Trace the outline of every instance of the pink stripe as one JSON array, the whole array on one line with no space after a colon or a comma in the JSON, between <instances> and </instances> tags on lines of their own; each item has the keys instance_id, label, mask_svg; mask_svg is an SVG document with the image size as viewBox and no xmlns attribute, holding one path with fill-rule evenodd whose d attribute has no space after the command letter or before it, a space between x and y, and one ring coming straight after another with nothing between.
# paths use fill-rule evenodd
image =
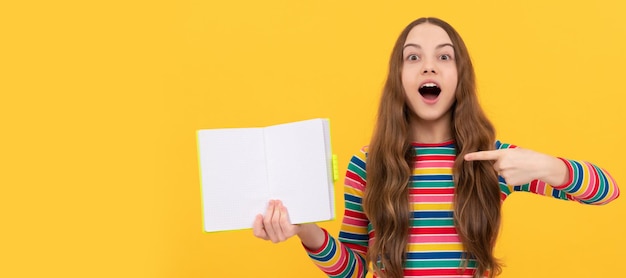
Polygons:
<instances>
[{"instance_id":1,"label":"pink stripe","mask_svg":"<svg viewBox=\"0 0 626 278\"><path fill-rule=\"evenodd\" d=\"M410 197L410 201L412 202L419 203L449 203L453 201L453 195L411 195Z\"/></svg>"},{"instance_id":2,"label":"pink stripe","mask_svg":"<svg viewBox=\"0 0 626 278\"><path fill-rule=\"evenodd\" d=\"M592 198L594 194L593 194L595 190L598 195L600 193L598 192L597 192L599 185L599 181L598 174L594 167L587 162L583 162L584 167L588 168L587 169L586 173L588 173L589 177L589 181L587 184L583 183L583 187L584 191L582 194L579 194L573 193L573 195L579 195L578 198L579 199L583 200ZM587 185L587 188L584 188L585 185ZM584 174L583 177L584 179ZM583 190L579 191L580 192Z\"/></svg>"},{"instance_id":3,"label":"pink stripe","mask_svg":"<svg viewBox=\"0 0 626 278\"><path fill-rule=\"evenodd\" d=\"M454 161L417 161L415 164L417 168L421 169L426 168L449 168L453 167L454 163ZM447 170L449 169L444 169Z\"/></svg>"},{"instance_id":4,"label":"pink stripe","mask_svg":"<svg viewBox=\"0 0 626 278\"><path fill-rule=\"evenodd\" d=\"M363 227L367 226L368 224L368 222L364 220L354 218L345 216L343 220L343 223L354 226Z\"/></svg>"},{"instance_id":5,"label":"pink stripe","mask_svg":"<svg viewBox=\"0 0 626 278\"><path fill-rule=\"evenodd\" d=\"M410 243L420 244L427 243L460 243L460 238L456 235L440 235L442 236L436 235L411 235L410 238Z\"/></svg>"},{"instance_id":6,"label":"pink stripe","mask_svg":"<svg viewBox=\"0 0 626 278\"><path fill-rule=\"evenodd\" d=\"M551 195L547 195L552 192L546 192L546 183L542 181L538 180L537 181L536 185L537 189L537 192L535 193L545 196L549 196Z\"/></svg>"},{"instance_id":7,"label":"pink stripe","mask_svg":"<svg viewBox=\"0 0 626 278\"><path fill-rule=\"evenodd\" d=\"M543 194L545 196L547 194L546 189L546 183L542 181L539 181L537 184L537 189L538 193Z\"/></svg>"},{"instance_id":8,"label":"pink stripe","mask_svg":"<svg viewBox=\"0 0 626 278\"><path fill-rule=\"evenodd\" d=\"M320 267L323 269L328 272L334 272L336 271L344 265L348 257L347 252L338 244L341 244L335 241L336 246L337 245L338 249L336 249L340 252L336 252L334 256L329 260L328 259L327 263L332 262L332 265L325 267Z\"/></svg>"},{"instance_id":9,"label":"pink stripe","mask_svg":"<svg viewBox=\"0 0 626 278\"><path fill-rule=\"evenodd\" d=\"M347 185L359 190L364 191L365 188L364 187L361 183L356 181L352 179L346 178L345 181L345 185Z\"/></svg>"}]
</instances>

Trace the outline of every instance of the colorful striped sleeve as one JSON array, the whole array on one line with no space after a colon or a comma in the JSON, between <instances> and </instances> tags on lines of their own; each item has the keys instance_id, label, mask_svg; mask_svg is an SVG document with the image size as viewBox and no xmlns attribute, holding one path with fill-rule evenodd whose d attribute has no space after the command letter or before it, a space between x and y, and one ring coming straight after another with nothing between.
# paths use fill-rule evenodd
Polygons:
<instances>
[{"instance_id":1,"label":"colorful striped sleeve","mask_svg":"<svg viewBox=\"0 0 626 278\"><path fill-rule=\"evenodd\" d=\"M367 272L367 266L365 256L368 245L368 227L369 223L363 211L361 202L364 190L366 177L365 172L365 148L362 152L352 157L347 170L344 187L345 209L343 221L338 239L333 238L325 229L325 240L323 245L317 250L306 249L309 256L318 267L330 277L346 277L362 278L366 276Z\"/></svg>"},{"instance_id":2,"label":"colorful striped sleeve","mask_svg":"<svg viewBox=\"0 0 626 278\"><path fill-rule=\"evenodd\" d=\"M502 177L499 177L503 201L509 194L515 191L529 192L564 200L571 200L586 204L601 205L606 204L617 198L620 192L614 179L607 171L589 162L564 159L565 158L559 158L567 166L569 174L569 180L565 184L556 186L548 184L539 180L535 180L527 184L516 186L507 185ZM516 146L496 141L496 149L516 148Z\"/></svg>"}]
</instances>

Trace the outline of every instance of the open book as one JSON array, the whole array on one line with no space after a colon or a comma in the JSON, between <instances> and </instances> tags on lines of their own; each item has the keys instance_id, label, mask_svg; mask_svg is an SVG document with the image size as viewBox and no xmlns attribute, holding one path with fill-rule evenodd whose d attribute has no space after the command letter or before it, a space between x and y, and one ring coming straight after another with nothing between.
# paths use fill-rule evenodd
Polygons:
<instances>
[{"instance_id":1,"label":"open book","mask_svg":"<svg viewBox=\"0 0 626 278\"><path fill-rule=\"evenodd\" d=\"M256 215L265 213L269 199L280 199L289 211L292 224L322 221L334 219L334 181L336 177L330 143L330 131L328 119L313 119L309 120L257 128L206 129L197 131L200 174L202 194L204 231L209 232L244 229L251 228Z\"/></svg>"}]
</instances>

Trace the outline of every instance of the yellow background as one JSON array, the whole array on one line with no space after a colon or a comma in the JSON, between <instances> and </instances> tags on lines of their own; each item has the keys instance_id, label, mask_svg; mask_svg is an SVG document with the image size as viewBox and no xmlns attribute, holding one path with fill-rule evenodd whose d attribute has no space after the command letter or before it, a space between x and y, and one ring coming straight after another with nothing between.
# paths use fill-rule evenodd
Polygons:
<instances>
[{"instance_id":1,"label":"yellow background","mask_svg":"<svg viewBox=\"0 0 626 278\"><path fill-rule=\"evenodd\" d=\"M623 1L483 1L474 4L467 1L198 1L3 1L0 8L0 277L325 277L311 263L296 239L276 245L253 238L251 230L208 234L202 232L200 189L196 153L195 130L205 128L261 126L325 116L332 120L332 144L343 176L349 157L368 141L391 47L402 28L418 16L437 16L450 22L464 37L475 64L481 102L497 128L500 140L554 155L591 161L610 171L626 191L624 164L625 123L626 7ZM515 194L505 202L503 227L496 251L506 264L502 277L613 277L624 274L626 238L624 197L605 207L593 207L526 194ZM343 210L341 178L337 183L337 220L319 224L337 235Z\"/></svg>"}]
</instances>

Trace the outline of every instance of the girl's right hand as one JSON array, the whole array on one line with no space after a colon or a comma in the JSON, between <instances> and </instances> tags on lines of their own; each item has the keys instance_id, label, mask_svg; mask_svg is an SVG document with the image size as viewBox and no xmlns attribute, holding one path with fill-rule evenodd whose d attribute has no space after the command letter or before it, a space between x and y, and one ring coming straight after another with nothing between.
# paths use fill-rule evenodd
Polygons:
<instances>
[{"instance_id":1,"label":"girl's right hand","mask_svg":"<svg viewBox=\"0 0 626 278\"><path fill-rule=\"evenodd\" d=\"M300 225L295 225L291 224L286 207L278 200L270 200L265 216L261 215L262 214L257 215L253 225L253 232L256 237L266 240L270 240L274 243L282 242L295 235L297 235L300 229Z\"/></svg>"}]
</instances>

